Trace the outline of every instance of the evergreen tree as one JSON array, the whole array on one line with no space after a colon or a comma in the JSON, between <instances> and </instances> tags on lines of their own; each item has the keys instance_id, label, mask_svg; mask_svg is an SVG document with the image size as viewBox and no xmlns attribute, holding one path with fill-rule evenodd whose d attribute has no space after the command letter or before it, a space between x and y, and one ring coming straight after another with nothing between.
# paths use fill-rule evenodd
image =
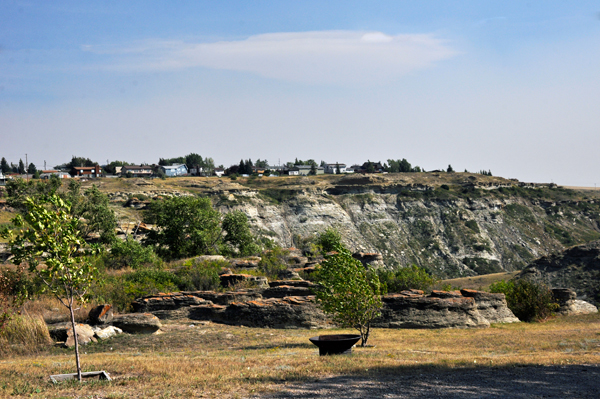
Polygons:
<instances>
[{"instance_id":1,"label":"evergreen tree","mask_svg":"<svg viewBox=\"0 0 600 399\"><path fill-rule=\"evenodd\" d=\"M0 162L0 168L2 173L5 174L10 172L11 170L11 169L7 161L3 156Z\"/></svg>"},{"instance_id":2,"label":"evergreen tree","mask_svg":"<svg viewBox=\"0 0 600 399\"><path fill-rule=\"evenodd\" d=\"M37 173L37 169L35 165L32 163L30 163L27 169L27 173L33 175L35 175Z\"/></svg>"},{"instance_id":3,"label":"evergreen tree","mask_svg":"<svg viewBox=\"0 0 600 399\"><path fill-rule=\"evenodd\" d=\"M19 161L18 169L18 173L21 174L25 174L25 166L21 158Z\"/></svg>"},{"instance_id":4,"label":"evergreen tree","mask_svg":"<svg viewBox=\"0 0 600 399\"><path fill-rule=\"evenodd\" d=\"M341 174L341 170L340 169L339 163L336 162L336 168L335 173L337 174Z\"/></svg>"},{"instance_id":5,"label":"evergreen tree","mask_svg":"<svg viewBox=\"0 0 600 399\"><path fill-rule=\"evenodd\" d=\"M311 164L311 168L309 174L312 175L316 175L317 173L317 169L315 164Z\"/></svg>"},{"instance_id":6,"label":"evergreen tree","mask_svg":"<svg viewBox=\"0 0 600 399\"><path fill-rule=\"evenodd\" d=\"M454 171L451 165L449 163L447 170L448 173L454 172Z\"/></svg>"}]
</instances>

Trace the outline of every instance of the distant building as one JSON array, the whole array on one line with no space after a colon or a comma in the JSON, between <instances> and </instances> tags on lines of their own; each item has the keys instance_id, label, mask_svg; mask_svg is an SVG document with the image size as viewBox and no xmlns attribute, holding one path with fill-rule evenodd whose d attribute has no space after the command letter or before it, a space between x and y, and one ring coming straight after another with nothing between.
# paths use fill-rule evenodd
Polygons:
<instances>
[{"instance_id":1,"label":"distant building","mask_svg":"<svg viewBox=\"0 0 600 399\"><path fill-rule=\"evenodd\" d=\"M5 185L7 180L10 178L6 176L0 171L0 186L4 186Z\"/></svg>"},{"instance_id":2,"label":"distant building","mask_svg":"<svg viewBox=\"0 0 600 399\"><path fill-rule=\"evenodd\" d=\"M81 177L95 178L101 176L101 170L99 165L94 165L96 166L88 167L77 167L73 168L75 169L76 176Z\"/></svg>"},{"instance_id":3,"label":"distant building","mask_svg":"<svg viewBox=\"0 0 600 399\"><path fill-rule=\"evenodd\" d=\"M214 169L214 174L219 177L222 177L224 175L225 171L223 168L218 168L218 167Z\"/></svg>"},{"instance_id":4,"label":"distant building","mask_svg":"<svg viewBox=\"0 0 600 399\"><path fill-rule=\"evenodd\" d=\"M309 175L312 169L312 165L296 165L289 171L293 170L297 170L299 175L301 175L305 176ZM325 173L323 167L316 167L316 175L320 175Z\"/></svg>"},{"instance_id":5,"label":"distant building","mask_svg":"<svg viewBox=\"0 0 600 399\"><path fill-rule=\"evenodd\" d=\"M186 165L184 164L177 164L179 165L164 166L160 166L160 168L164 171L165 175L169 177L180 176L188 174L188 170Z\"/></svg>"},{"instance_id":6,"label":"distant building","mask_svg":"<svg viewBox=\"0 0 600 399\"><path fill-rule=\"evenodd\" d=\"M134 177L149 177L153 175L153 170L151 166L147 165L129 165L121 167L120 175L123 176L130 174Z\"/></svg>"},{"instance_id":7,"label":"distant building","mask_svg":"<svg viewBox=\"0 0 600 399\"><path fill-rule=\"evenodd\" d=\"M338 166L339 166L340 173L353 173L354 171L353 169L347 168L347 165L343 163L335 163L333 164L325 164L324 169L325 173L330 174L336 174Z\"/></svg>"},{"instance_id":8,"label":"distant building","mask_svg":"<svg viewBox=\"0 0 600 399\"><path fill-rule=\"evenodd\" d=\"M72 177L66 172L57 170L42 170L39 177L42 179L48 179L52 176L54 175L61 179L68 178Z\"/></svg>"}]
</instances>

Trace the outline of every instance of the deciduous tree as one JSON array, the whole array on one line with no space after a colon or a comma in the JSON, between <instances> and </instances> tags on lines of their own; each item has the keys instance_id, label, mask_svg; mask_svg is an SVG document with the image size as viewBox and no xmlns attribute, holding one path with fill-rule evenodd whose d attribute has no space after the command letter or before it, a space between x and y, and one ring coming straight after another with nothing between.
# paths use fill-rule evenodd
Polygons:
<instances>
[{"instance_id":1,"label":"deciduous tree","mask_svg":"<svg viewBox=\"0 0 600 399\"><path fill-rule=\"evenodd\" d=\"M11 252L14 256L12 260L15 265L27 264L31 272L36 274L43 282L47 290L55 296L69 311L75 346L77 376L81 382L81 368L79 354L79 349L74 316L74 308L78 301L85 301L90 287L96 275L96 270L89 261L87 257L95 251L88 247L78 228L79 224L71 212L71 205L55 194L35 200L29 198L25 201L27 209L23 216L18 215L12 220L13 224L22 229L16 235L10 230L4 229L0 234L4 238L8 239Z\"/></svg>"},{"instance_id":2,"label":"deciduous tree","mask_svg":"<svg viewBox=\"0 0 600 399\"><path fill-rule=\"evenodd\" d=\"M366 346L370 333L372 321L379 316L382 305L381 295L384 294L384 289L381 285L378 277L375 272L365 269L361 262L353 258L351 253L344 247L338 246L335 253L328 256L318 269L317 279L321 287L317 292L316 297L324 312L332 315L335 322L345 327L352 327L357 329L361 336L361 346Z\"/></svg>"}]
</instances>

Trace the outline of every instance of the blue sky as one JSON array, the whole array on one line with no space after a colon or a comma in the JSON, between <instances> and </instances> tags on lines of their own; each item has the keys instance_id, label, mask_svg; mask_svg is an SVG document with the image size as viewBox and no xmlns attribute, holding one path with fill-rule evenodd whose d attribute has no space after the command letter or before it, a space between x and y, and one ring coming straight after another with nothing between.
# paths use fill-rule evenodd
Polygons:
<instances>
[{"instance_id":1,"label":"blue sky","mask_svg":"<svg viewBox=\"0 0 600 399\"><path fill-rule=\"evenodd\" d=\"M404 158L431 171L452 164L455 170L491 170L496 175L522 180L586 186L600 184L598 152L600 145L600 4L590 1L463 1L459 2L415 1L24 1L1 0L0 5L0 155L15 163L26 156L39 167L67 162L72 155L88 157L101 163L114 160L153 163L165 158L196 152L226 166L247 158L266 158L272 165L298 158L351 163Z\"/></svg>"}]
</instances>

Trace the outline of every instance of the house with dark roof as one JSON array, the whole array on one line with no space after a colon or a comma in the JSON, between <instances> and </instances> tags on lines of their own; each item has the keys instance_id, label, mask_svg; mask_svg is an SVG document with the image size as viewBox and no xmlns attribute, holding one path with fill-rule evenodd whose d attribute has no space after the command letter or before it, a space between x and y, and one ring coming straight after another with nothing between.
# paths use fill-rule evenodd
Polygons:
<instances>
[{"instance_id":1,"label":"house with dark roof","mask_svg":"<svg viewBox=\"0 0 600 399\"><path fill-rule=\"evenodd\" d=\"M99 165L94 165L96 166L88 167L74 167L75 172L75 176L80 177L96 178L101 176L101 170Z\"/></svg>"},{"instance_id":2,"label":"house with dark roof","mask_svg":"<svg viewBox=\"0 0 600 399\"><path fill-rule=\"evenodd\" d=\"M148 177L152 176L154 172L152 166L148 165L128 165L122 167L120 171L121 176L125 176L129 174L134 177Z\"/></svg>"}]
</instances>

